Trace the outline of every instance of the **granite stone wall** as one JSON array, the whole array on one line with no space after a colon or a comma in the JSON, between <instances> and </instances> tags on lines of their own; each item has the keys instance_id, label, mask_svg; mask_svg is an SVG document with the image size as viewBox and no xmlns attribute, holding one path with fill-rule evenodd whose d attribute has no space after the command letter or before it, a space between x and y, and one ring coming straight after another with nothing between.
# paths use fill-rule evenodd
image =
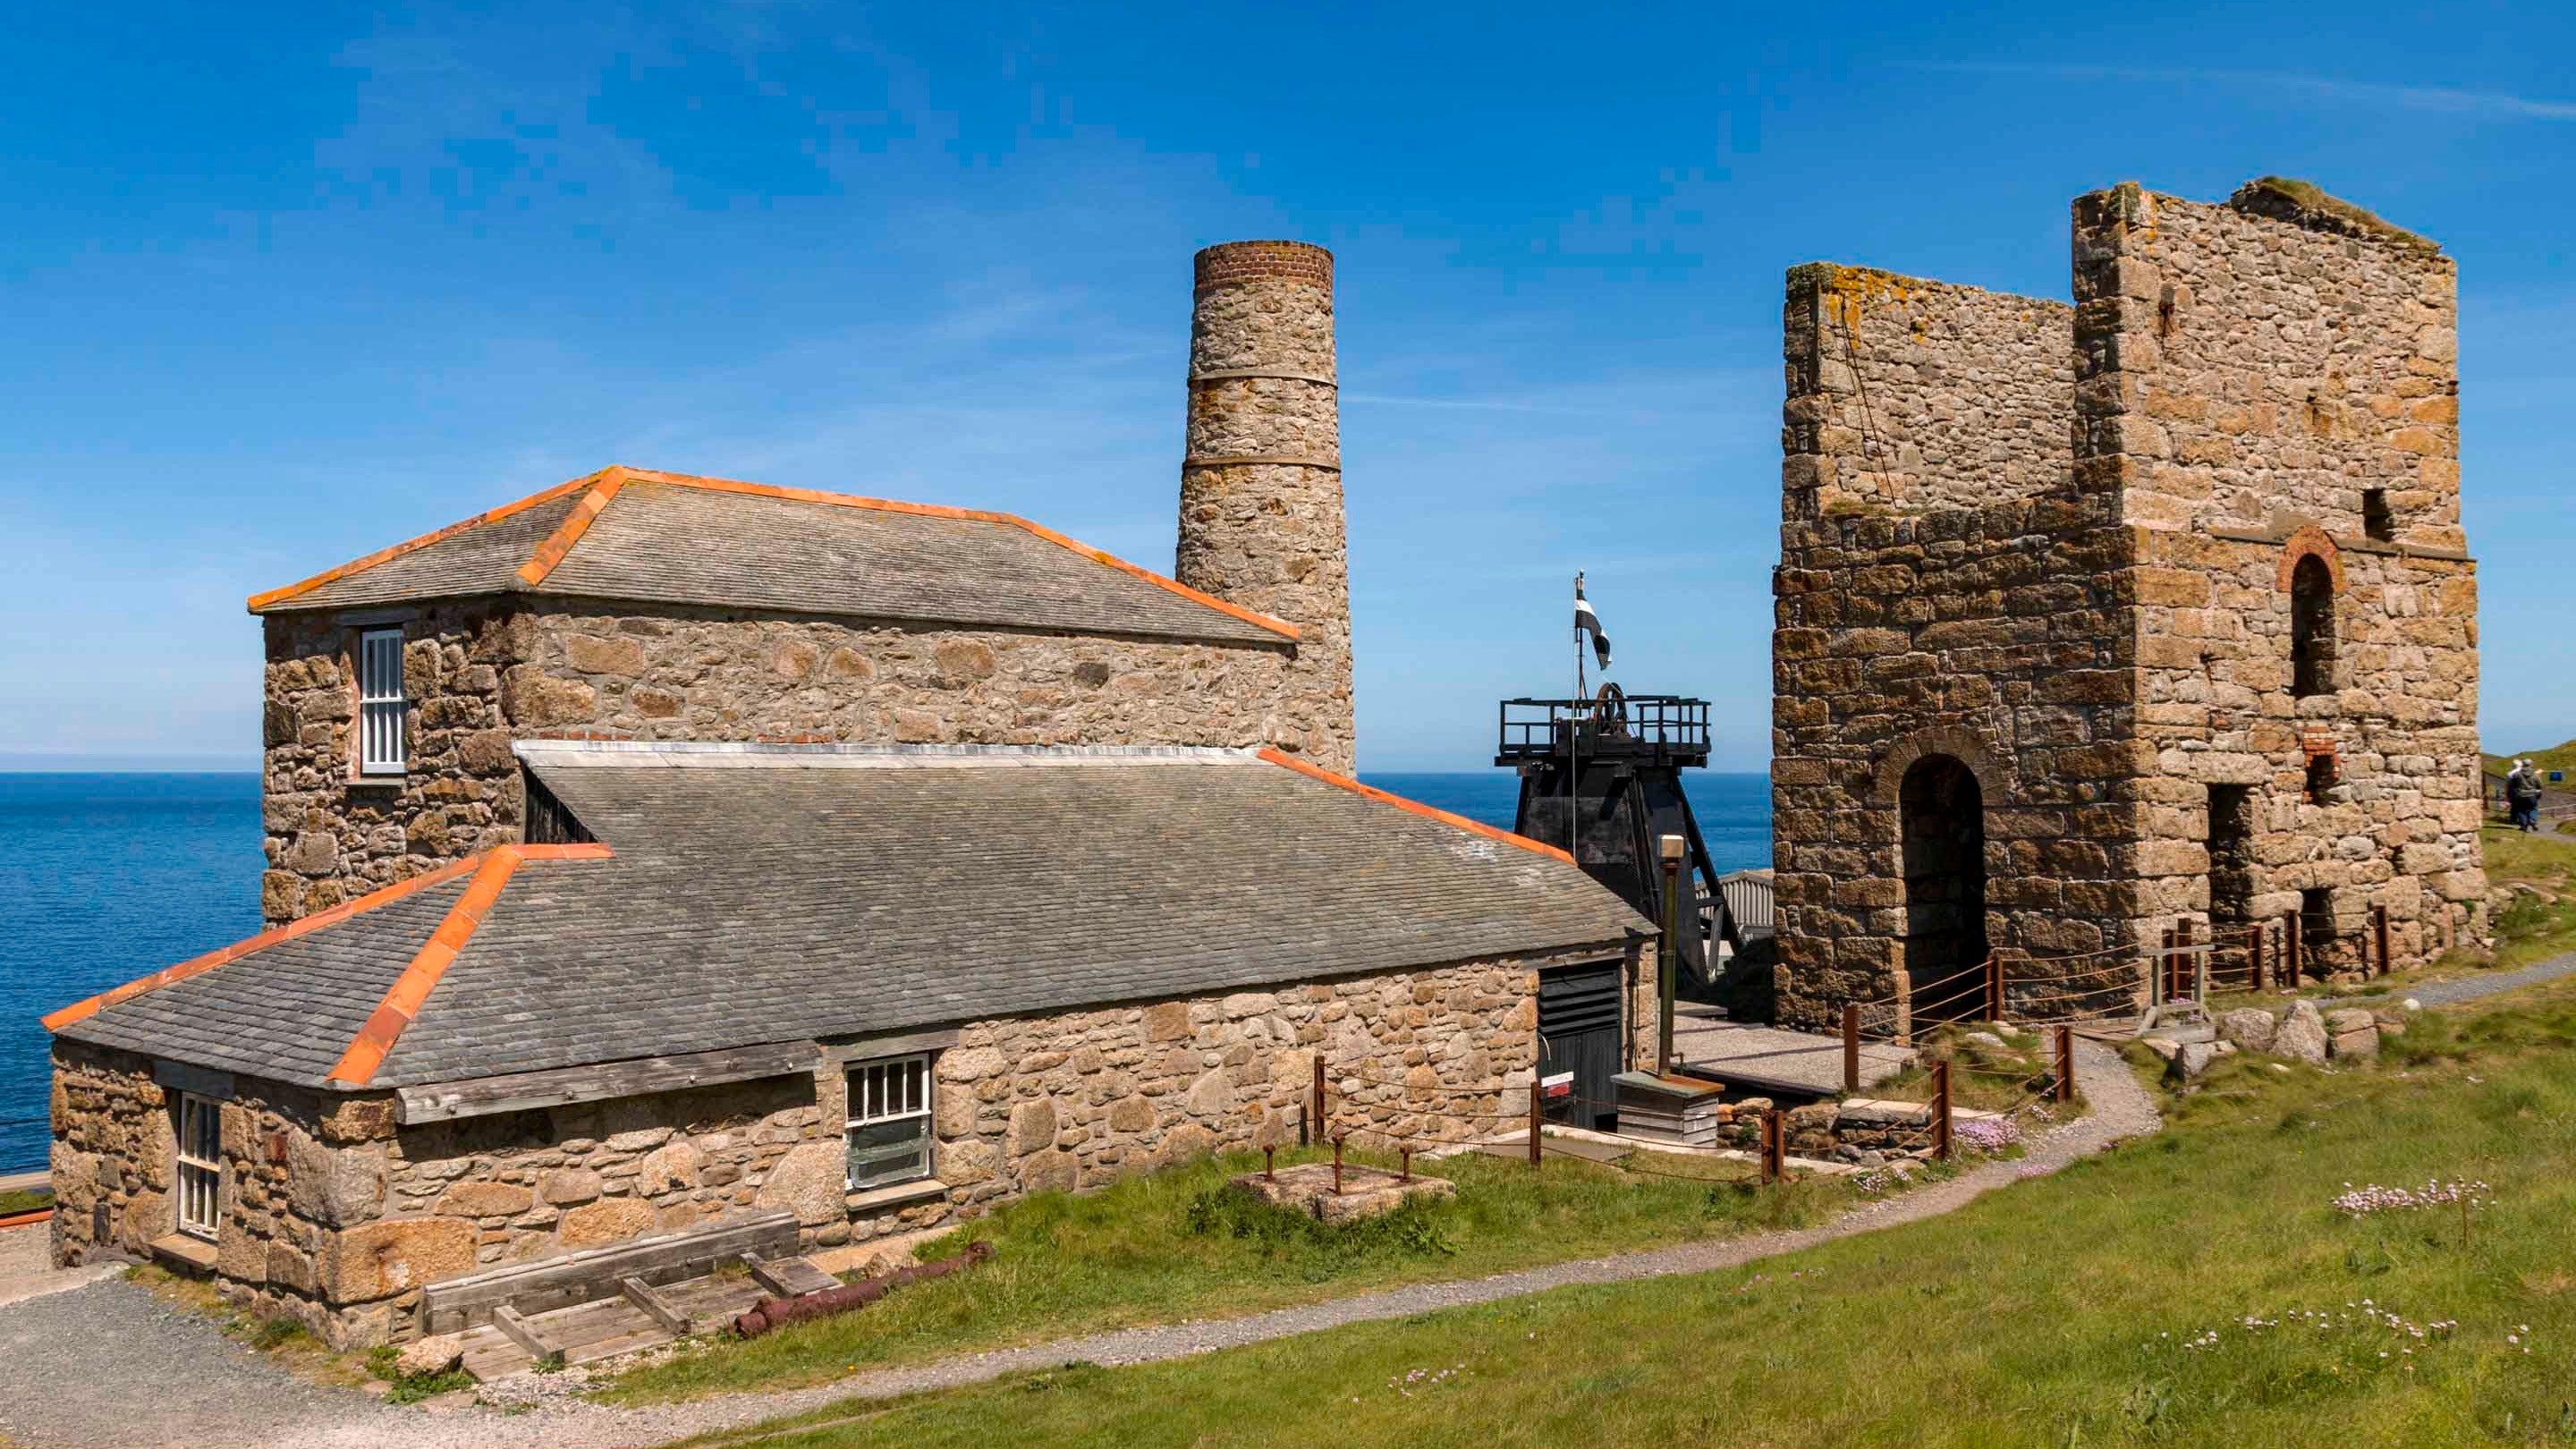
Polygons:
<instances>
[{"instance_id":1,"label":"granite stone wall","mask_svg":"<svg viewBox=\"0 0 2576 1449\"><path fill-rule=\"evenodd\" d=\"M2123 186L2074 203L2075 312L2048 314L2061 362L2047 363L2007 300L1847 268L1801 267L1789 277L1782 567L1776 576L1774 821L1784 1017L1822 1026L1842 1000L1905 997L1908 882L1896 788L1906 766L1930 754L1961 760L1982 787L1987 939L2007 965L2007 1000L2042 1001L2051 976L2099 969L2055 958L2158 943L2163 932L2278 918L2318 890L2339 928L2307 965L2344 970L2372 906L2388 908L2398 965L2483 934L2485 883L2478 841L2475 572L2458 529L2454 270L2427 242L2249 189L2227 207L2193 204ZM2328 688L2292 690L2291 570L2313 556L2335 580ZM1941 429L1964 405L1933 390L1966 373L2007 406L1966 436L1998 440L2003 452L1979 452ZM2213 799L2244 838L2213 832Z\"/></svg>"},{"instance_id":2,"label":"granite stone wall","mask_svg":"<svg viewBox=\"0 0 2576 1449\"><path fill-rule=\"evenodd\" d=\"M398 1126L390 1094L327 1095L218 1073L226 1164L221 1232L204 1259L182 1256L247 1310L304 1321L333 1344L355 1346L412 1336L426 1284L766 1209L793 1210L810 1248L937 1226L1030 1191L1085 1188L1212 1151L1294 1141L1318 1053L1331 1073L1330 1125L1364 1144L1447 1141L1494 1128L1495 1114L1520 1110L1536 1053L1536 964L1506 961L964 1025L934 1059L934 1179L860 1194L845 1190L846 1062L881 1054L864 1043L830 1044L815 1072L592 1103ZM105 1250L170 1257L173 1102L145 1058L57 1041L54 1092L55 1258L68 1265Z\"/></svg>"},{"instance_id":3,"label":"granite stone wall","mask_svg":"<svg viewBox=\"0 0 2576 1449\"><path fill-rule=\"evenodd\" d=\"M2070 307L2058 302L2002 294L1864 268L1816 262L1790 271L1785 308L1784 519L1795 521L1848 512L1917 512L2062 493L2069 487L2071 404Z\"/></svg>"},{"instance_id":4,"label":"granite stone wall","mask_svg":"<svg viewBox=\"0 0 2576 1449\"><path fill-rule=\"evenodd\" d=\"M511 741L537 733L598 731L638 739L725 740L806 738L858 742L1259 746L1303 728L1290 701L1291 648L986 630L930 630L859 620L752 618L710 610L496 605L427 605L405 617L412 770L382 783L357 778L354 763L355 683L350 658L359 629L323 615L282 614L268 617L264 919L278 925L473 853L520 840L526 801Z\"/></svg>"},{"instance_id":5,"label":"granite stone wall","mask_svg":"<svg viewBox=\"0 0 2576 1449\"><path fill-rule=\"evenodd\" d=\"M2134 647L2127 530L2084 526L2084 506L2062 498L1887 518L1836 516L1784 526L1784 563L1775 580L1773 821L1779 1016L1798 1025L1828 1026L1844 1000L1882 1001L1911 995L1899 793L1908 768L1927 756L1955 757L1972 771L1982 789L1987 939L2005 954L2052 955L2092 951L2121 938L2134 911L2133 822L2126 782L2136 774Z\"/></svg>"}]
</instances>

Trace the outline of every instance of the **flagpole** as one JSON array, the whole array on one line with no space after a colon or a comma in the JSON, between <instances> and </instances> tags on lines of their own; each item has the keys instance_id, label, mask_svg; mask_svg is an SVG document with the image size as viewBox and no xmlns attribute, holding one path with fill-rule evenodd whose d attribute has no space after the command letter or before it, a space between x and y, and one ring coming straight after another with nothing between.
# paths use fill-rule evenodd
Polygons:
<instances>
[{"instance_id":1,"label":"flagpole","mask_svg":"<svg viewBox=\"0 0 2576 1449\"><path fill-rule=\"evenodd\" d=\"M1580 866L1579 834L1581 791L1579 764L1580 729L1585 710L1584 632L1581 624L1580 603L1582 596L1583 574L1579 569L1574 585L1579 607L1572 632L1577 676L1574 705L1569 722L1569 853Z\"/></svg>"}]
</instances>

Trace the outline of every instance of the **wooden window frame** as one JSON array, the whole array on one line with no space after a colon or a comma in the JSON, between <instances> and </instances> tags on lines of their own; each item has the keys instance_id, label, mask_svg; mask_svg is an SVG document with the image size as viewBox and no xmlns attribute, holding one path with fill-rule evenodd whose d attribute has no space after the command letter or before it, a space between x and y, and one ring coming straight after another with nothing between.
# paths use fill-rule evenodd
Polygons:
<instances>
[{"instance_id":1,"label":"wooden window frame","mask_svg":"<svg viewBox=\"0 0 2576 1449\"><path fill-rule=\"evenodd\" d=\"M178 1094L173 1182L177 1230L185 1235L213 1242L218 1237L222 1218L224 1167L222 1158L221 1101L184 1090Z\"/></svg>"},{"instance_id":2,"label":"wooden window frame","mask_svg":"<svg viewBox=\"0 0 2576 1449\"><path fill-rule=\"evenodd\" d=\"M845 1110L844 1151L854 1155L862 1148L858 1138L864 1129L902 1125L904 1134L878 1134L886 1139L873 1145L881 1149L899 1146L909 1137L918 1139L911 1164L863 1174L854 1160L845 1166L845 1189L852 1192L871 1191L929 1178L934 1175L936 1142L932 1122L936 1093L932 1052L919 1052L849 1061L842 1067L848 1098ZM901 1163L901 1155L885 1154L882 1161Z\"/></svg>"},{"instance_id":3,"label":"wooden window frame","mask_svg":"<svg viewBox=\"0 0 2576 1449\"><path fill-rule=\"evenodd\" d=\"M357 775L362 779L398 777L408 774L407 721L409 703L404 682L405 631L399 625L361 628L358 632L355 655L358 698L356 754ZM376 749L380 740L390 739L391 759L380 757ZM381 676L389 669L389 682Z\"/></svg>"}]
</instances>

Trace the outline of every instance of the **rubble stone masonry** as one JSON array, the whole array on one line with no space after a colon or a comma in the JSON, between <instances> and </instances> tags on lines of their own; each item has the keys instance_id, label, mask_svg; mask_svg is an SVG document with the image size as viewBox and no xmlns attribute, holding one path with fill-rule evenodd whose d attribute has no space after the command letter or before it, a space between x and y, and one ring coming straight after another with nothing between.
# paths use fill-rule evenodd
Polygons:
<instances>
[{"instance_id":1,"label":"rubble stone masonry","mask_svg":"<svg viewBox=\"0 0 2576 1449\"><path fill-rule=\"evenodd\" d=\"M512 740L555 731L674 741L815 738L852 742L1260 746L1290 731L1290 647L1003 631L928 629L861 620L744 616L713 610L497 602L426 605L404 616L411 770L383 784L355 776L355 626L331 616L293 613L268 616L263 917L278 925L477 851L520 840L526 801Z\"/></svg>"},{"instance_id":2,"label":"rubble stone masonry","mask_svg":"<svg viewBox=\"0 0 2576 1449\"><path fill-rule=\"evenodd\" d=\"M1984 935L2018 982L2075 969L2049 958L2156 942L2181 919L2197 933L2324 904L2311 970L2346 967L2370 907L2387 907L2400 965L2483 933L2485 884L2478 841L2475 579L2458 524L2454 266L2429 244L2379 224L2357 226L2259 184L2215 207L2121 187L2074 203L2074 308L1849 268L1811 264L1790 273L1786 309L1782 564L1776 579L1774 823L1784 1017L1822 1025L1839 1002L1910 991L1903 776L1917 759L1949 755L1972 771L1983 794ZM2292 690L2292 576L2312 556L2334 581L2321 690ZM2215 862L2212 802L2241 800L2246 839Z\"/></svg>"},{"instance_id":3,"label":"rubble stone masonry","mask_svg":"<svg viewBox=\"0 0 2576 1449\"><path fill-rule=\"evenodd\" d=\"M1243 242L1208 248L1197 255L1189 372L1189 404L1175 572L1179 582L1298 626L1301 632L1284 695L1292 707L1275 741L1330 771L1352 773L1355 747L1348 568L1339 436L1331 253L1293 242Z\"/></svg>"},{"instance_id":4,"label":"rubble stone masonry","mask_svg":"<svg viewBox=\"0 0 2576 1449\"><path fill-rule=\"evenodd\" d=\"M809 1247L940 1225L1031 1191L1081 1188L1211 1152L1295 1141L1319 1052L1331 1077L1328 1125L1362 1145L1458 1140L1521 1108L1537 1052L1535 961L1504 961L964 1025L934 1059L934 1180L860 1195L845 1191L846 1064L875 1054L866 1043L828 1043L815 1073L403 1127L390 1094L325 1094L239 1077L219 1078L226 1169L212 1275L229 1298L264 1315L292 1317L344 1347L413 1336L425 1284L772 1207L795 1211ZM148 1257L175 1233L173 1100L145 1058L56 1040L54 1104L55 1261L76 1264L105 1248Z\"/></svg>"}]
</instances>

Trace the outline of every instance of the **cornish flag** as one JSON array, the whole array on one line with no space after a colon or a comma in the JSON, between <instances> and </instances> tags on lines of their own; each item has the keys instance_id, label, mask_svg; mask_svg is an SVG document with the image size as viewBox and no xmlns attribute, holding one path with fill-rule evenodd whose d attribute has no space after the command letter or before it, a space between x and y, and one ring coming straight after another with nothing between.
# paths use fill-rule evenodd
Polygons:
<instances>
[{"instance_id":1,"label":"cornish flag","mask_svg":"<svg viewBox=\"0 0 2576 1449\"><path fill-rule=\"evenodd\" d=\"M1579 571L1575 584L1575 629L1589 635L1600 667L1606 671L1611 665L1611 643L1584 594L1584 577Z\"/></svg>"}]
</instances>

